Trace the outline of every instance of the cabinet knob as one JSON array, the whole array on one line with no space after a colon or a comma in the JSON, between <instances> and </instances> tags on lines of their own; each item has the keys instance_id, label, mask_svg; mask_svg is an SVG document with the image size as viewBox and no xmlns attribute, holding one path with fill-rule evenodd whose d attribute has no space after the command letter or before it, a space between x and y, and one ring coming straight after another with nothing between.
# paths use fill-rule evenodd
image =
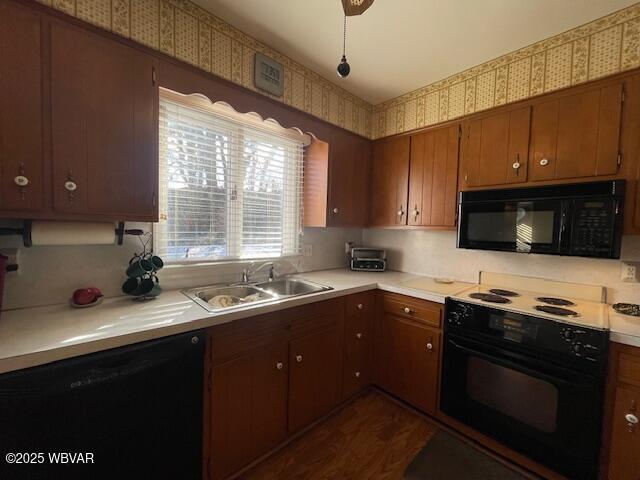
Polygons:
<instances>
[{"instance_id":1,"label":"cabinet knob","mask_svg":"<svg viewBox=\"0 0 640 480\"><path fill-rule=\"evenodd\" d=\"M296 357L295 358L297 363L301 363L303 360L303 359L302 355L296 355Z\"/></svg>"},{"instance_id":2,"label":"cabinet knob","mask_svg":"<svg viewBox=\"0 0 640 480\"><path fill-rule=\"evenodd\" d=\"M405 307L401 310L406 314L413 314L414 312L413 310L408 307Z\"/></svg>"},{"instance_id":3,"label":"cabinet knob","mask_svg":"<svg viewBox=\"0 0 640 480\"><path fill-rule=\"evenodd\" d=\"M417 210L417 206L413 211L413 212L414 219L418 219L416 218L418 217L420 213L418 209Z\"/></svg>"},{"instance_id":4,"label":"cabinet knob","mask_svg":"<svg viewBox=\"0 0 640 480\"><path fill-rule=\"evenodd\" d=\"M334 214L338 214L339 213L339 209L336 207L332 209L332 213Z\"/></svg>"},{"instance_id":5,"label":"cabinet knob","mask_svg":"<svg viewBox=\"0 0 640 480\"><path fill-rule=\"evenodd\" d=\"M402 217L404 214L405 213L402 204L397 212L398 216Z\"/></svg>"},{"instance_id":6,"label":"cabinet knob","mask_svg":"<svg viewBox=\"0 0 640 480\"><path fill-rule=\"evenodd\" d=\"M277 362L276 365L277 370L282 370L284 366L283 362Z\"/></svg>"},{"instance_id":7,"label":"cabinet knob","mask_svg":"<svg viewBox=\"0 0 640 480\"><path fill-rule=\"evenodd\" d=\"M29 180L26 176L22 175L19 175L14 178L14 182L17 186L24 187L28 185L29 184Z\"/></svg>"},{"instance_id":8,"label":"cabinet knob","mask_svg":"<svg viewBox=\"0 0 640 480\"><path fill-rule=\"evenodd\" d=\"M362 339L363 338L363 334L361 332L357 332L356 335L356 336L358 339Z\"/></svg>"},{"instance_id":9,"label":"cabinet knob","mask_svg":"<svg viewBox=\"0 0 640 480\"><path fill-rule=\"evenodd\" d=\"M625 415L625 420L628 422L629 426L633 426L639 423L637 422L639 421L637 416L631 413L629 413Z\"/></svg>"},{"instance_id":10,"label":"cabinet knob","mask_svg":"<svg viewBox=\"0 0 640 480\"><path fill-rule=\"evenodd\" d=\"M357 308L358 310L362 310L364 307L365 306L361 303L359 303L358 305L357 303Z\"/></svg>"},{"instance_id":11,"label":"cabinet knob","mask_svg":"<svg viewBox=\"0 0 640 480\"><path fill-rule=\"evenodd\" d=\"M72 192L76 190L77 188L77 184L74 182L69 180L64 183L64 187L67 191Z\"/></svg>"},{"instance_id":12,"label":"cabinet knob","mask_svg":"<svg viewBox=\"0 0 640 480\"><path fill-rule=\"evenodd\" d=\"M433 350L433 344L430 342L426 344L427 351L428 350Z\"/></svg>"},{"instance_id":13,"label":"cabinet knob","mask_svg":"<svg viewBox=\"0 0 640 480\"><path fill-rule=\"evenodd\" d=\"M360 371L356 371L355 370L354 375L356 378L360 378L361 374L361 372Z\"/></svg>"},{"instance_id":14,"label":"cabinet knob","mask_svg":"<svg viewBox=\"0 0 640 480\"><path fill-rule=\"evenodd\" d=\"M541 159L539 163L541 166L545 166L549 164L549 160L545 158Z\"/></svg>"},{"instance_id":15,"label":"cabinet knob","mask_svg":"<svg viewBox=\"0 0 640 480\"><path fill-rule=\"evenodd\" d=\"M515 170L518 170L520 168L521 164L519 162L515 162L512 164L512 168Z\"/></svg>"}]
</instances>

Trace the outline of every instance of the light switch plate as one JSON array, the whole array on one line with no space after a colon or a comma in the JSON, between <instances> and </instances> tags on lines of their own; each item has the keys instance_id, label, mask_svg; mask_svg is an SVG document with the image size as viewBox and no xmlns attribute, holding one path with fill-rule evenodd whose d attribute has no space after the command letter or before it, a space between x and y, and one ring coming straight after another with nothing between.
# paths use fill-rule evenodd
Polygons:
<instances>
[{"instance_id":1,"label":"light switch plate","mask_svg":"<svg viewBox=\"0 0 640 480\"><path fill-rule=\"evenodd\" d=\"M303 247L303 255L304 257L308 257L312 256L313 248L314 247L310 244L305 244Z\"/></svg>"},{"instance_id":2,"label":"light switch plate","mask_svg":"<svg viewBox=\"0 0 640 480\"><path fill-rule=\"evenodd\" d=\"M4 249L0 250L0 254L4 255L4 256L8 257L7 264L7 273L13 273L17 274L19 271L19 254L20 250L16 248L12 248L10 249Z\"/></svg>"},{"instance_id":3,"label":"light switch plate","mask_svg":"<svg viewBox=\"0 0 640 480\"><path fill-rule=\"evenodd\" d=\"M621 262L621 280L625 282L638 282L637 275L637 263Z\"/></svg>"}]
</instances>

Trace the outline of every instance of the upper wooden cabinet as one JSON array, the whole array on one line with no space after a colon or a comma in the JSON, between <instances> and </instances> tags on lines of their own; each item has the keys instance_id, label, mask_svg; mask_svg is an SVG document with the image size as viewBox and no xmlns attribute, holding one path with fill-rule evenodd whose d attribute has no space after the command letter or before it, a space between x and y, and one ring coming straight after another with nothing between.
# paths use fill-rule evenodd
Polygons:
<instances>
[{"instance_id":1,"label":"upper wooden cabinet","mask_svg":"<svg viewBox=\"0 0 640 480\"><path fill-rule=\"evenodd\" d=\"M407 224L407 215L408 187L410 152L410 136L401 137L374 142L372 154L371 179L370 226L399 226Z\"/></svg>"},{"instance_id":2,"label":"upper wooden cabinet","mask_svg":"<svg viewBox=\"0 0 640 480\"><path fill-rule=\"evenodd\" d=\"M0 8L0 211L24 212L26 215L43 209L46 189L43 150L43 65L42 58L43 34L40 16L28 8L9 2L1 2Z\"/></svg>"},{"instance_id":3,"label":"upper wooden cabinet","mask_svg":"<svg viewBox=\"0 0 640 480\"><path fill-rule=\"evenodd\" d=\"M463 128L461 164L460 174L464 185L469 186L485 186L517 183L526 181L529 143L530 116L531 108L526 107L501 113L488 115L466 122Z\"/></svg>"},{"instance_id":4,"label":"upper wooden cabinet","mask_svg":"<svg viewBox=\"0 0 640 480\"><path fill-rule=\"evenodd\" d=\"M53 199L55 212L70 214L88 214L116 219L157 220L158 158L158 90L156 85L153 59L131 48L72 26L55 22L51 29L51 92Z\"/></svg>"},{"instance_id":5,"label":"upper wooden cabinet","mask_svg":"<svg viewBox=\"0 0 640 480\"><path fill-rule=\"evenodd\" d=\"M315 139L307 149L305 161L305 200L304 225L311 227L361 227L366 226L368 218L370 162L371 150L370 141L342 130L334 129L329 143Z\"/></svg>"},{"instance_id":6,"label":"upper wooden cabinet","mask_svg":"<svg viewBox=\"0 0 640 480\"><path fill-rule=\"evenodd\" d=\"M414 225L451 227L455 225L458 169L458 154L460 127L456 125L428 131L411 137L411 145L408 210L408 225Z\"/></svg>"},{"instance_id":7,"label":"upper wooden cabinet","mask_svg":"<svg viewBox=\"0 0 640 480\"><path fill-rule=\"evenodd\" d=\"M619 165L621 116L623 97L623 83L612 84L533 105L532 126L530 180L534 181L613 175L617 173Z\"/></svg>"}]
</instances>

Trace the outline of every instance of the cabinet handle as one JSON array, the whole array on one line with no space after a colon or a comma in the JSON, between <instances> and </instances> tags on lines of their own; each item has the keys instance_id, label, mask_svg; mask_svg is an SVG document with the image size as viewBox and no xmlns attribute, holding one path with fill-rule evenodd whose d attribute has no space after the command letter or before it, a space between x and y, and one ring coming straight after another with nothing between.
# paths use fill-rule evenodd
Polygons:
<instances>
[{"instance_id":1,"label":"cabinet handle","mask_svg":"<svg viewBox=\"0 0 640 480\"><path fill-rule=\"evenodd\" d=\"M405 213L403 209L403 207L401 204L400 208L397 213L398 215L398 216L402 217L404 214Z\"/></svg>"},{"instance_id":2,"label":"cabinet handle","mask_svg":"<svg viewBox=\"0 0 640 480\"><path fill-rule=\"evenodd\" d=\"M28 185L29 183L29 179L25 176L23 175L19 175L14 178L14 182L16 185L20 187L24 187Z\"/></svg>"},{"instance_id":3,"label":"cabinet handle","mask_svg":"<svg viewBox=\"0 0 640 480\"><path fill-rule=\"evenodd\" d=\"M433 349L433 344L430 342L426 344L426 346L427 350L432 351Z\"/></svg>"},{"instance_id":4,"label":"cabinet handle","mask_svg":"<svg viewBox=\"0 0 640 480\"><path fill-rule=\"evenodd\" d=\"M283 362L277 362L276 365L277 370L281 370L285 367L284 366Z\"/></svg>"},{"instance_id":5,"label":"cabinet handle","mask_svg":"<svg viewBox=\"0 0 640 480\"><path fill-rule=\"evenodd\" d=\"M295 358L297 363L301 363L303 360L303 359L302 355L296 355L296 357Z\"/></svg>"},{"instance_id":6,"label":"cabinet handle","mask_svg":"<svg viewBox=\"0 0 640 480\"><path fill-rule=\"evenodd\" d=\"M464 179L465 183L468 183L468 176L469 178L468 172L465 172Z\"/></svg>"},{"instance_id":7,"label":"cabinet handle","mask_svg":"<svg viewBox=\"0 0 640 480\"><path fill-rule=\"evenodd\" d=\"M356 371L355 370L354 375L356 378L360 378L361 374L361 372L360 371Z\"/></svg>"},{"instance_id":8,"label":"cabinet handle","mask_svg":"<svg viewBox=\"0 0 640 480\"><path fill-rule=\"evenodd\" d=\"M74 182L70 180L69 180L64 183L64 188L69 192L74 192L77 188L77 184Z\"/></svg>"},{"instance_id":9,"label":"cabinet handle","mask_svg":"<svg viewBox=\"0 0 640 480\"><path fill-rule=\"evenodd\" d=\"M625 419L629 425L629 427L635 426L638 422L639 421L637 416L631 413L629 413L625 415Z\"/></svg>"},{"instance_id":10,"label":"cabinet handle","mask_svg":"<svg viewBox=\"0 0 640 480\"><path fill-rule=\"evenodd\" d=\"M357 304L357 308L358 310L362 310L364 307L362 303L358 303L360 304Z\"/></svg>"},{"instance_id":11,"label":"cabinet handle","mask_svg":"<svg viewBox=\"0 0 640 480\"><path fill-rule=\"evenodd\" d=\"M512 168L516 171L516 175L518 175L520 166L521 166L520 162L520 158L519 153L517 153L515 162L512 164Z\"/></svg>"},{"instance_id":12,"label":"cabinet handle","mask_svg":"<svg viewBox=\"0 0 640 480\"><path fill-rule=\"evenodd\" d=\"M361 339L363 338L363 334L361 332L357 332L356 334L356 338Z\"/></svg>"},{"instance_id":13,"label":"cabinet handle","mask_svg":"<svg viewBox=\"0 0 640 480\"><path fill-rule=\"evenodd\" d=\"M413 314L416 312L408 307L405 307L401 310L406 314Z\"/></svg>"},{"instance_id":14,"label":"cabinet handle","mask_svg":"<svg viewBox=\"0 0 640 480\"><path fill-rule=\"evenodd\" d=\"M334 214L338 214L339 213L339 209L336 207L332 209L332 213Z\"/></svg>"},{"instance_id":15,"label":"cabinet handle","mask_svg":"<svg viewBox=\"0 0 640 480\"><path fill-rule=\"evenodd\" d=\"M414 220L418 220L417 219L420 213L418 209L417 210L417 205L415 205L413 213L414 219Z\"/></svg>"},{"instance_id":16,"label":"cabinet handle","mask_svg":"<svg viewBox=\"0 0 640 480\"><path fill-rule=\"evenodd\" d=\"M545 166L549 164L549 160L545 158L541 159L539 163L541 166Z\"/></svg>"}]
</instances>

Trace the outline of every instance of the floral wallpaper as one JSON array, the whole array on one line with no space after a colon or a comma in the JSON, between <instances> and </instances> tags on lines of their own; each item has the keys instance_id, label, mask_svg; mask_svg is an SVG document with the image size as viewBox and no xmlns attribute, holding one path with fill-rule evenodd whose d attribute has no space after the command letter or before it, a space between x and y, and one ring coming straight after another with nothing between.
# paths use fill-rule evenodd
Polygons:
<instances>
[{"instance_id":1,"label":"floral wallpaper","mask_svg":"<svg viewBox=\"0 0 640 480\"><path fill-rule=\"evenodd\" d=\"M632 6L587 24L513 52L375 106L372 121L372 138L378 138L399 133L453 119L461 116L584 82L640 66L640 2Z\"/></svg>"},{"instance_id":2,"label":"floral wallpaper","mask_svg":"<svg viewBox=\"0 0 640 480\"><path fill-rule=\"evenodd\" d=\"M374 106L341 88L300 64L236 29L188 0L36 0L42 3L187 62L200 68L369 138L378 138L430 125L640 66L640 3L576 28L479 65L435 83ZM285 66L285 88L283 97L275 97L253 87L253 60L255 52L260 52L277 60Z\"/></svg>"}]
</instances>

